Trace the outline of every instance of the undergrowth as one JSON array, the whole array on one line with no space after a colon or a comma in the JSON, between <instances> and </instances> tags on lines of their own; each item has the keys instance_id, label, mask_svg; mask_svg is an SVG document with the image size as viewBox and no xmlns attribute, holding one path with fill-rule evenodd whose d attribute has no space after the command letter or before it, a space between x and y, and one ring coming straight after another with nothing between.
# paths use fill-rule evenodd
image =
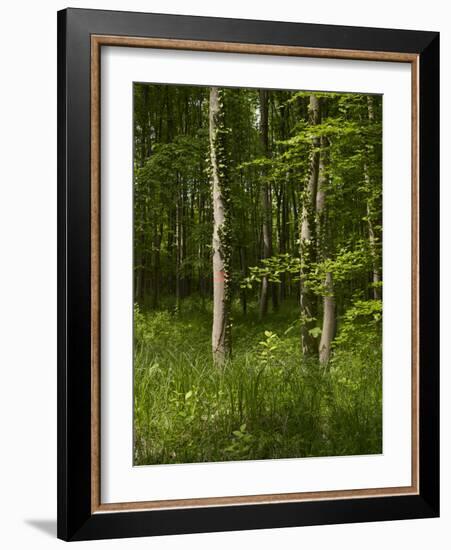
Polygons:
<instances>
[{"instance_id":1,"label":"undergrowth","mask_svg":"<svg viewBox=\"0 0 451 550\"><path fill-rule=\"evenodd\" d=\"M299 328L296 305L289 303L260 323L257 311L252 309L244 317L236 303L233 314L233 357L223 369L214 368L211 357L211 311L187 300L178 315L165 311L142 312L135 308L134 385L134 465L182 463L373 454L382 452L382 395L381 338L377 326L362 319L355 330L344 324L330 363L325 369L315 359L303 359L299 350Z\"/></svg>"}]
</instances>

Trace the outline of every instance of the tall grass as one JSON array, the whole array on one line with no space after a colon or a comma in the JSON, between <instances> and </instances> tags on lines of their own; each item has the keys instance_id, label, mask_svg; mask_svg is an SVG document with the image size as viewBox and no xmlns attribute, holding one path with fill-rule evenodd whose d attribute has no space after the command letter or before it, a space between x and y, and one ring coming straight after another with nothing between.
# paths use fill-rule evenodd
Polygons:
<instances>
[{"instance_id":1,"label":"tall grass","mask_svg":"<svg viewBox=\"0 0 451 550\"><path fill-rule=\"evenodd\" d=\"M291 303L261 323L253 309L245 316L234 310L233 343L233 356L224 369L214 368L211 358L211 313L208 308L204 311L194 302L185 304L177 316L165 311L145 313L135 310L134 405L135 465L321 456L332 456L380 453L382 444L382 409L381 392L382 378L380 338L374 333L366 333L344 349L337 349L329 368L322 368L315 360L303 360L299 350L299 328L296 320L297 308Z\"/></svg>"}]
</instances>

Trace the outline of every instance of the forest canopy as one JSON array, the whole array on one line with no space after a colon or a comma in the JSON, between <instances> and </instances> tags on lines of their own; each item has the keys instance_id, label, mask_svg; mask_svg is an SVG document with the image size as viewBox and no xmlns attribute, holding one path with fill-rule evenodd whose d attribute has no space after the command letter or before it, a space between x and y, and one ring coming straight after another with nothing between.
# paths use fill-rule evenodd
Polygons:
<instances>
[{"instance_id":1,"label":"forest canopy","mask_svg":"<svg viewBox=\"0 0 451 550\"><path fill-rule=\"evenodd\" d=\"M381 453L382 435L381 376L382 270L382 96L347 93L134 84L134 187L135 463L140 464Z\"/></svg>"}]
</instances>

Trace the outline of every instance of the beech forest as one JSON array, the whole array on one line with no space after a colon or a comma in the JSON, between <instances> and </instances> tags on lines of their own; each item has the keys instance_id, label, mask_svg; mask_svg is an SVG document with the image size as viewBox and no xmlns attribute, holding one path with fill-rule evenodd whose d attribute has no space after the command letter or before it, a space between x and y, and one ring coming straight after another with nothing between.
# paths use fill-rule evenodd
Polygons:
<instances>
[{"instance_id":1,"label":"beech forest","mask_svg":"<svg viewBox=\"0 0 451 550\"><path fill-rule=\"evenodd\" d=\"M210 87L135 83L133 88L134 160L133 172L134 204L134 464L139 465L375 454L382 450L382 96L346 93Z\"/></svg>"}]
</instances>

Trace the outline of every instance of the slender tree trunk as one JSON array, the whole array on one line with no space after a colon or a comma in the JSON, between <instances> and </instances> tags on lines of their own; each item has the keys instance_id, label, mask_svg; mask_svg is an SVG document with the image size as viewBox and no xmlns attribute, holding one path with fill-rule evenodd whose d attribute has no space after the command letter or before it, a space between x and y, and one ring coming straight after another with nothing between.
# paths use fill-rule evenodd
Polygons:
<instances>
[{"instance_id":1,"label":"slender tree trunk","mask_svg":"<svg viewBox=\"0 0 451 550\"><path fill-rule=\"evenodd\" d=\"M145 166L145 162L150 153L150 141L149 114L149 94L148 87L143 87L143 114L141 124L141 130L142 134L141 139L141 167Z\"/></svg>"},{"instance_id":2,"label":"slender tree trunk","mask_svg":"<svg viewBox=\"0 0 451 550\"><path fill-rule=\"evenodd\" d=\"M175 227L175 236L176 258L175 286L175 295L176 297L175 312L178 313L180 312L181 300L181 259L182 249L181 245L182 241L181 228L181 209L179 191L179 186L178 175L177 177L177 193L176 204Z\"/></svg>"},{"instance_id":3,"label":"slender tree trunk","mask_svg":"<svg viewBox=\"0 0 451 550\"><path fill-rule=\"evenodd\" d=\"M213 361L218 367L222 367L230 353L229 297L229 274L230 252L228 240L227 213L227 185L223 167L225 158L223 134L224 130L222 96L217 87L211 87L210 92L209 123L210 154L213 210L213 237L212 241L213 257L213 308L212 345Z\"/></svg>"},{"instance_id":4,"label":"slender tree trunk","mask_svg":"<svg viewBox=\"0 0 451 550\"><path fill-rule=\"evenodd\" d=\"M379 285L381 280L380 273L377 263L377 253L376 238L373 225L371 208L369 203L367 203L367 214L368 232L370 248L372 258L373 266L372 277L372 281L374 285L373 290L373 298L377 300L381 299L381 291ZM365 164L365 178L369 186L371 184L370 179L368 172L367 166Z\"/></svg>"},{"instance_id":5,"label":"slender tree trunk","mask_svg":"<svg viewBox=\"0 0 451 550\"><path fill-rule=\"evenodd\" d=\"M145 243L144 233L142 227L140 230L139 236L135 237L137 241L135 245L136 249L135 262L136 277L135 288L135 300L138 304L142 305L143 288L143 251Z\"/></svg>"},{"instance_id":6,"label":"slender tree trunk","mask_svg":"<svg viewBox=\"0 0 451 550\"><path fill-rule=\"evenodd\" d=\"M284 254L286 251L285 226L286 225L285 214L285 195L284 184L281 184L279 191L277 194L277 228L279 251L280 254ZM283 302L285 298L286 280L286 273L284 272L280 274L279 297L279 301Z\"/></svg>"},{"instance_id":7,"label":"slender tree trunk","mask_svg":"<svg viewBox=\"0 0 451 550\"><path fill-rule=\"evenodd\" d=\"M321 148L319 166L319 172L318 187L316 199L317 223L317 237L320 249L319 254L323 259L327 259L329 255L328 244L329 234L328 236L326 205L326 197L328 178L329 154L327 150L328 142L324 137L321 141ZM333 281L333 277L331 272L327 272L325 276L323 302L323 317L321 337L319 345L319 360L321 364L325 365L329 362L332 342L335 335L336 326L335 301Z\"/></svg>"},{"instance_id":8,"label":"slender tree trunk","mask_svg":"<svg viewBox=\"0 0 451 550\"><path fill-rule=\"evenodd\" d=\"M143 303L146 308L151 306L152 277L152 272L151 265L152 267L151 246L151 236L149 235L146 239L143 258Z\"/></svg>"},{"instance_id":9,"label":"slender tree trunk","mask_svg":"<svg viewBox=\"0 0 451 550\"><path fill-rule=\"evenodd\" d=\"M199 291L201 299L202 309L203 311L205 308L206 286L205 284L204 259L203 232L199 235L198 246L198 269ZM204 199L203 190L204 189L200 188L198 202L198 215L199 225L202 229L204 221Z\"/></svg>"},{"instance_id":10,"label":"slender tree trunk","mask_svg":"<svg viewBox=\"0 0 451 550\"><path fill-rule=\"evenodd\" d=\"M271 184L268 184L269 204L268 214L268 218L270 230L270 244L269 257L273 256L274 245L273 241L272 218L272 188ZM278 289L276 284L269 282L270 287L272 306L273 311L277 311L279 306L278 293Z\"/></svg>"},{"instance_id":11,"label":"slender tree trunk","mask_svg":"<svg viewBox=\"0 0 451 550\"><path fill-rule=\"evenodd\" d=\"M163 233L163 225L161 222L156 229L154 244L154 274L153 278L154 282L153 303L153 308L157 308L159 304L160 289L161 281L160 266L161 244Z\"/></svg>"},{"instance_id":12,"label":"slender tree trunk","mask_svg":"<svg viewBox=\"0 0 451 550\"><path fill-rule=\"evenodd\" d=\"M266 259L272 256L272 220L269 184L266 179L266 168L262 172L261 196L262 208L262 226L263 248L263 258ZM259 94L260 100L260 140L264 156L267 157L269 152L268 133L269 126L268 115L268 90L260 90ZM265 275L262 280L261 288L259 312L261 318L267 315L268 305L269 283L268 279Z\"/></svg>"},{"instance_id":13,"label":"slender tree trunk","mask_svg":"<svg viewBox=\"0 0 451 550\"><path fill-rule=\"evenodd\" d=\"M292 232L290 222L290 200L288 192L289 191L290 177L288 172L283 185L282 202L282 229L280 246L281 246L280 252L284 254L293 250L291 247L291 234ZM282 273L281 280L281 294L282 300L285 300L287 296L291 293L291 274Z\"/></svg>"},{"instance_id":14,"label":"slender tree trunk","mask_svg":"<svg viewBox=\"0 0 451 550\"><path fill-rule=\"evenodd\" d=\"M309 264L313 261L315 230L314 226L316 197L318 183L319 161L319 139L315 137L312 144L312 151L310 157L309 177L306 188L303 194L300 235L300 251L302 266L300 276L300 307L302 324L301 325L301 341L302 351L304 355L310 355L315 353L315 340L310 331L315 325L315 314L316 298L305 284L305 280L308 274L309 268ZM309 108L309 113L310 125L314 126L318 124L320 119L320 107L318 98L313 93L310 97Z\"/></svg>"},{"instance_id":15,"label":"slender tree trunk","mask_svg":"<svg viewBox=\"0 0 451 550\"><path fill-rule=\"evenodd\" d=\"M374 285L373 290L373 298L377 300L381 299L381 292L379 286L381 279L377 258L377 241L374 229L373 220L373 215L370 198L367 201L367 213L368 235L373 264L372 279ZM372 96L368 94L367 98L368 118L370 125L374 120L374 100ZM365 181L369 191L372 187L372 183L367 162L364 163L364 173ZM370 148L367 146L367 152L368 158L371 153Z\"/></svg>"},{"instance_id":16,"label":"slender tree trunk","mask_svg":"<svg viewBox=\"0 0 451 550\"><path fill-rule=\"evenodd\" d=\"M335 335L336 322L335 313L335 302L332 273L328 272L327 271L325 281L325 289L326 293L323 298L323 320L321 337L319 347L319 357L320 363L324 365L328 363L330 358L332 341Z\"/></svg>"},{"instance_id":17,"label":"slender tree trunk","mask_svg":"<svg viewBox=\"0 0 451 550\"><path fill-rule=\"evenodd\" d=\"M241 274L244 279L247 275L246 251L243 246L241 246L239 251L240 263ZM246 288L242 288L240 294L242 309L244 315L248 314L247 313L247 292Z\"/></svg>"},{"instance_id":18,"label":"slender tree trunk","mask_svg":"<svg viewBox=\"0 0 451 550\"><path fill-rule=\"evenodd\" d=\"M186 196L185 183L186 182L182 181L180 196L181 203L180 208L180 278L180 290L181 298L185 298L187 294L187 273L184 264L186 257L186 241L187 243L186 234Z\"/></svg>"}]
</instances>

